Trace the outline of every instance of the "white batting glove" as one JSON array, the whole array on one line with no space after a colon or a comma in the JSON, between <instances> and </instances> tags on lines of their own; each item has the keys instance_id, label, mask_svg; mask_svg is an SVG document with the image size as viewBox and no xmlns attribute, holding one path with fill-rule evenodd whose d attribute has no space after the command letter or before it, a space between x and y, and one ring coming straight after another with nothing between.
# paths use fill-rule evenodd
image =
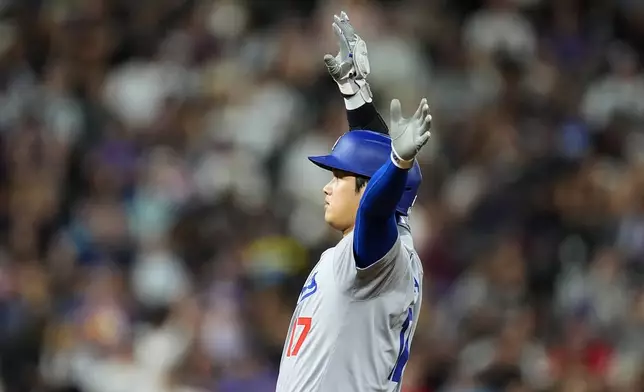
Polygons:
<instances>
[{"instance_id":1,"label":"white batting glove","mask_svg":"<svg viewBox=\"0 0 644 392\"><path fill-rule=\"evenodd\" d=\"M411 167L416 156L422 147L429 141L432 117L429 113L429 107L425 98L423 98L415 114L411 118L407 119L402 116L401 105L398 99L392 100L390 110L390 134L392 141L392 159L396 165L403 168L407 168Z\"/></svg>"},{"instance_id":2,"label":"white batting glove","mask_svg":"<svg viewBox=\"0 0 644 392\"><path fill-rule=\"evenodd\" d=\"M356 34L354 29L349 20L347 14L343 11L340 16L334 15L334 22L332 26L338 42L339 48L339 53L335 56L328 54L324 56L324 61L328 71L338 86L340 91L345 97L345 104L349 110L355 109L363 105L368 102L372 102L372 94L366 78L370 72L370 68L366 43L361 37Z\"/></svg>"}]
</instances>

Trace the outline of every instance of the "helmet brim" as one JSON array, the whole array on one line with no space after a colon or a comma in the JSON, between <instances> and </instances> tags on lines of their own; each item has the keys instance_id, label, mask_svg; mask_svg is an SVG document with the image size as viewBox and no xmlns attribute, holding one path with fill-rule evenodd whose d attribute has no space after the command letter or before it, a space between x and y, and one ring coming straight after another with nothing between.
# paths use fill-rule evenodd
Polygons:
<instances>
[{"instance_id":1,"label":"helmet brim","mask_svg":"<svg viewBox=\"0 0 644 392\"><path fill-rule=\"evenodd\" d=\"M307 158L317 166L321 168L329 171L338 170L366 177L370 177L370 176L360 172L356 172L354 165L351 165L343 161L332 155L326 155L322 156L311 156Z\"/></svg>"}]
</instances>

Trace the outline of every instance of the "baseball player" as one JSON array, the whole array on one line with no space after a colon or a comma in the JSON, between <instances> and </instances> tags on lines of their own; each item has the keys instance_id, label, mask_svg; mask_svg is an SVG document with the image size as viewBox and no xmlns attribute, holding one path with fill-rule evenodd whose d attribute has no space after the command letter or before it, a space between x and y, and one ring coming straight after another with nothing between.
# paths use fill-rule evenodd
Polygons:
<instances>
[{"instance_id":1,"label":"baseball player","mask_svg":"<svg viewBox=\"0 0 644 392\"><path fill-rule=\"evenodd\" d=\"M399 391L421 305L423 275L421 263L414 249L406 218L415 200L422 176L415 160L416 154L429 139L431 118L426 100L422 100L415 115L408 119L402 117L399 100L392 100L390 128L383 122L372 103L372 95L366 80L369 70L366 44L354 31L345 12L334 18L333 29L339 40L340 50L338 56L325 55L325 64L344 97L351 130L339 138L329 155L308 157L313 163L332 173L332 179L323 189L325 197L325 220L333 228L343 233L343 239L334 247L324 252L310 274L300 294L283 350L276 392L352 392Z\"/></svg>"}]
</instances>

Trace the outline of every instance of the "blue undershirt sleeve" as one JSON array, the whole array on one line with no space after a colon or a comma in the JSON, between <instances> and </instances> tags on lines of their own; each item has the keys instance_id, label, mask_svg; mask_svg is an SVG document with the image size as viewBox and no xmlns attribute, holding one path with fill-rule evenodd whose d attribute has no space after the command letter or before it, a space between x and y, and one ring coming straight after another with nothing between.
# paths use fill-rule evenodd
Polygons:
<instances>
[{"instance_id":1,"label":"blue undershirt sleeve","mask_svg":"<svg viewBox=\"0 0 644 392\"><path fill-rule=\"evenodd\" d=\"M367 268L383 258L396 243L398 236L396 213L396 207L403 193L407 179L408 170L398 167L389 159L374 175L368 183L358 209L354 231L353 248L357 268Z\"/></svg>"}]
</instances>

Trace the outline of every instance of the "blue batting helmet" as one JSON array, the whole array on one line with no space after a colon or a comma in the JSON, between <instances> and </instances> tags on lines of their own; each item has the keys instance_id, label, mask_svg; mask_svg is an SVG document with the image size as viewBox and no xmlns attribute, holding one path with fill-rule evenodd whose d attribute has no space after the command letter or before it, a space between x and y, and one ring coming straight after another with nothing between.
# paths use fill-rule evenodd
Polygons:
<instances>
[{"instance_id":1,"label":"blue batting helmet","mask_svg":"<svg viewBox=\"0 0 644 392\"><path fill-rule=\"evenodd\" d=\"M337 140L329 155L308 157L310 161L322 168L328 170L339 170L370 178L390 159L391 149L391 140L389 136L381 133L365 130L354 130L346 133ZM396 212L406 217L415 201L422 177L419 165L416 161L409 172L404 192L397 206Z\"/></svg>"}]
</instances>

